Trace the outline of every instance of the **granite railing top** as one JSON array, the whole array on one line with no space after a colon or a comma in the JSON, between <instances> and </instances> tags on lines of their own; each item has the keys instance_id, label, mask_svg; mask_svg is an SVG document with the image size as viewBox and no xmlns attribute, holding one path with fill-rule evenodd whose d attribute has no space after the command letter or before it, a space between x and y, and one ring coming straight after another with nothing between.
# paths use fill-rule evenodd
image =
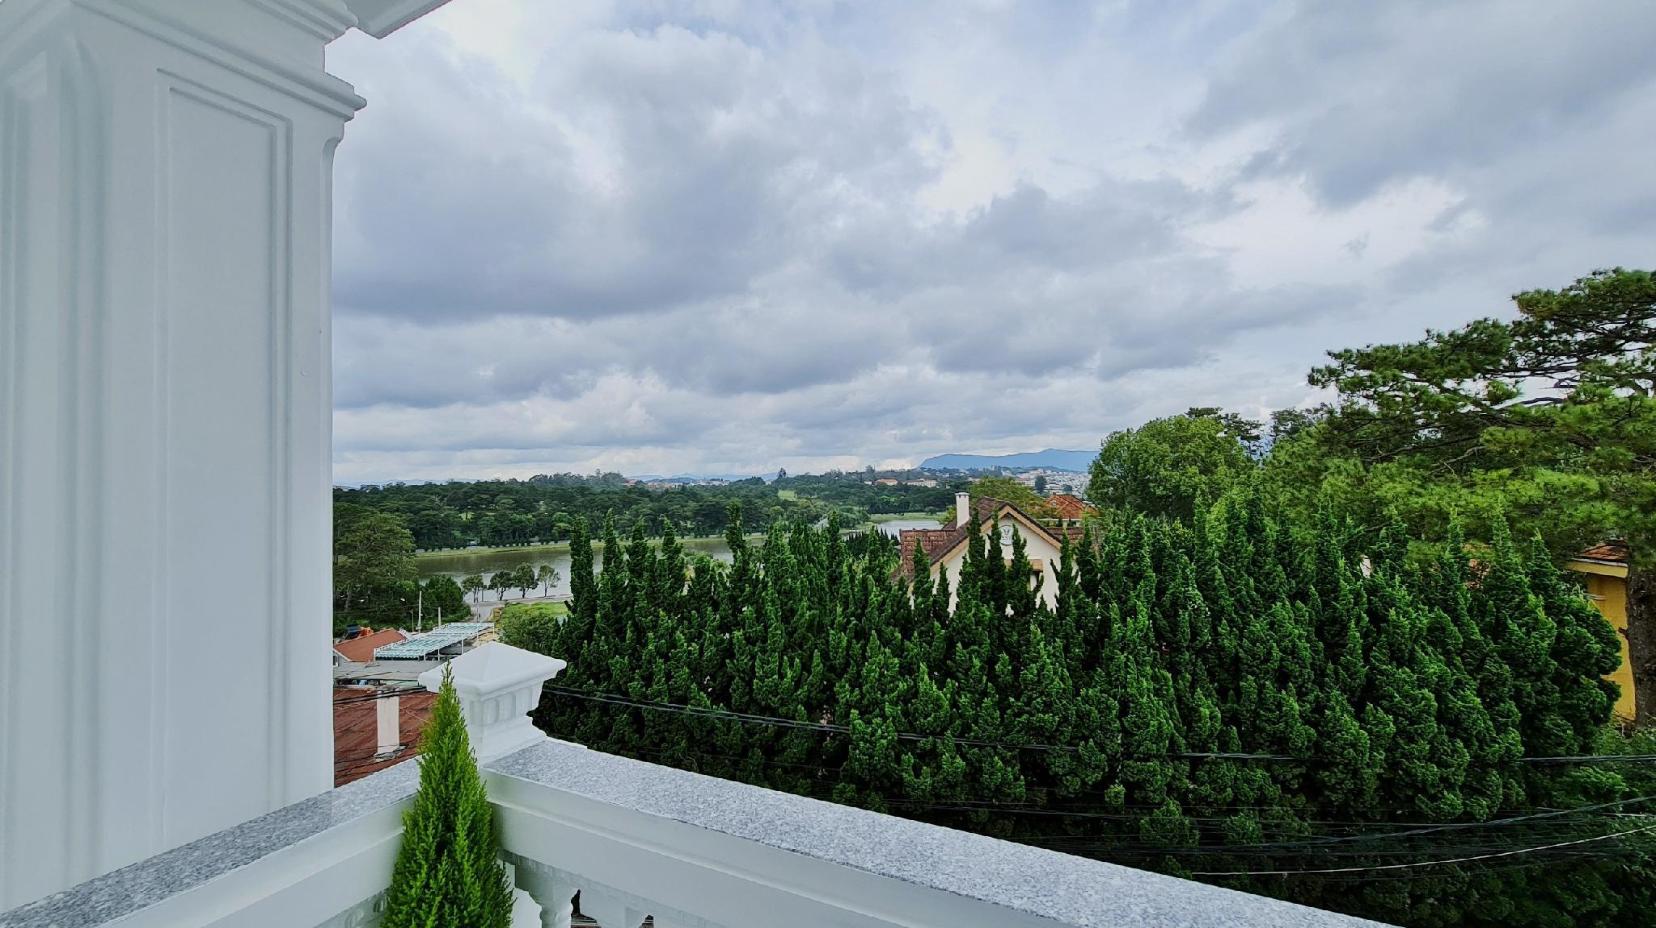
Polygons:
<instances>
[{"instance_id":1,"label":"granite railing top","mask_svg":"<svg viewBox=\"0 0 1656 928\"><path fill-rule=\"evenodd\" d=\"M1377 923L1244 893L597 752L564 742L546 741L484 765L494 774L880 876L1033 915L1076 928L1264 928L1356 928ZM0 928L95 928L198 888L296 844L398 804L413 793L418 784L418 764L404 763L0 914Z\"/></svg>"},{"instance_id":2,"label":"granite railing top","mask_svg":"<svg viewBox=\"0 0 1656 928\"><path fill-rule=\"evenodd\" d=\"M1245 893L698 774L551 741L529 747L487 765L495 773L839 865L1035 915L1078 928L1265 928L1355 928L1379 923Z\"/></svg>"},{"instance_id":3,"label":"granite railing top","mask_svg":"<svg viewBox=\"0 0 1656 928\"><path fill-rule=\"evenodd\" d=\"M418 764L404 762L346 785L274 811L0 914L0 928L90 928L105 924L195 888L309 838L392 806L413 794L418 784Z\"/></svg>"}]
</instances>

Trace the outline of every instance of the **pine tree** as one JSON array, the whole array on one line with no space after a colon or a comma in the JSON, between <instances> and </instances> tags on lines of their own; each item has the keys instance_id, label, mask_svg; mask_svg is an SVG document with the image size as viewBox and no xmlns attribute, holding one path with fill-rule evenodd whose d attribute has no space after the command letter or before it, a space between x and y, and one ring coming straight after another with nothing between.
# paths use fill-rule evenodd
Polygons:
<instances>
[{"instance_id":1,"label":"pine tree","mask_svg":"<svg viewBox=\"0 0 1656 928\"><path fill-rule=\"evenodd\" d=\"M493 816L471 747L450 671L446 669L431 719L420 740L420 786L404 818L404 835L388 891L383 928L508 928L511 921L512 895L499 855L499 841L494 829Z\"/></svg>"}]
</instances>

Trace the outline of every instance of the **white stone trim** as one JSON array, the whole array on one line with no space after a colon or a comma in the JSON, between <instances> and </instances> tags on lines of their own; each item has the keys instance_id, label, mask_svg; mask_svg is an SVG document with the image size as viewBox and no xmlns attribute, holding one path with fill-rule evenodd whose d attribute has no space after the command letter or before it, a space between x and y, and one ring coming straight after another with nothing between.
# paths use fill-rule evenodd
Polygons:
<instances>
[{"instance_id":1,"label":"white stone trim","mask_svg":"<svg viewBox=\"0 0 1656 928\"><path fill-rule=\"evenodd\" d=\"M446 670L451 672L476 756L481 764L547 740L547 736L535 728L528 715L538 705L543 685L567 666L566 662L497 642L488 642L450 661L446 666L429 670L419 676L418 681L433 693L439 690Z\"/></svg>"}]
</instances>

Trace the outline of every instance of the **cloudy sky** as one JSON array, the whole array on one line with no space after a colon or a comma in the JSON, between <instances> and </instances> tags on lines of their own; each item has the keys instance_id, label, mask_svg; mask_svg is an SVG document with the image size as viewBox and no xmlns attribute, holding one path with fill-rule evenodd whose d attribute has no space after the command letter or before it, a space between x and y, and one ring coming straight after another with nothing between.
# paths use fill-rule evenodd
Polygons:
<instances>
[{"instance_id":1,"label":"cloudy sky","mask_svg":"<svg viewBox=\"0 0 1656 928\"><path fill-rule=\"evenodd\" d=\"M1391 340L1509 310L1511 292L1562 285L1597 266L1656 264L1656 21L1645 2L1385 3L1356 15L1346 3L1114 2L666 0L457 0L383 42L354 33L331 47L329 67L369 100L337 153L335 255L336 481L350 483L580 471L743 473L914 463L929 454L1094 447L1107 432L1200 403L1258 414L1315 400L1303 376L1328 348Z\"/></svg>"}]
</instances>

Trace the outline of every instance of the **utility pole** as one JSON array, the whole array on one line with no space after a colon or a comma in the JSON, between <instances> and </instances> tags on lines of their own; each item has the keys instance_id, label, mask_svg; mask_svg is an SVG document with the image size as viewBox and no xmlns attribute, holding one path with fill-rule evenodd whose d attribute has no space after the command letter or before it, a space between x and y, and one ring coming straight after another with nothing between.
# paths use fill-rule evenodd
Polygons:
<instances>
[{"instance_id":1,"label":"utility pole","mask_svg":"<svg viewBox=\"0 0 1656 928\"><path fill-rule=\"evenodd\" d=\"M417 588L417 632L423 631L423 588Z\"/></svg>"}]
</instances>

